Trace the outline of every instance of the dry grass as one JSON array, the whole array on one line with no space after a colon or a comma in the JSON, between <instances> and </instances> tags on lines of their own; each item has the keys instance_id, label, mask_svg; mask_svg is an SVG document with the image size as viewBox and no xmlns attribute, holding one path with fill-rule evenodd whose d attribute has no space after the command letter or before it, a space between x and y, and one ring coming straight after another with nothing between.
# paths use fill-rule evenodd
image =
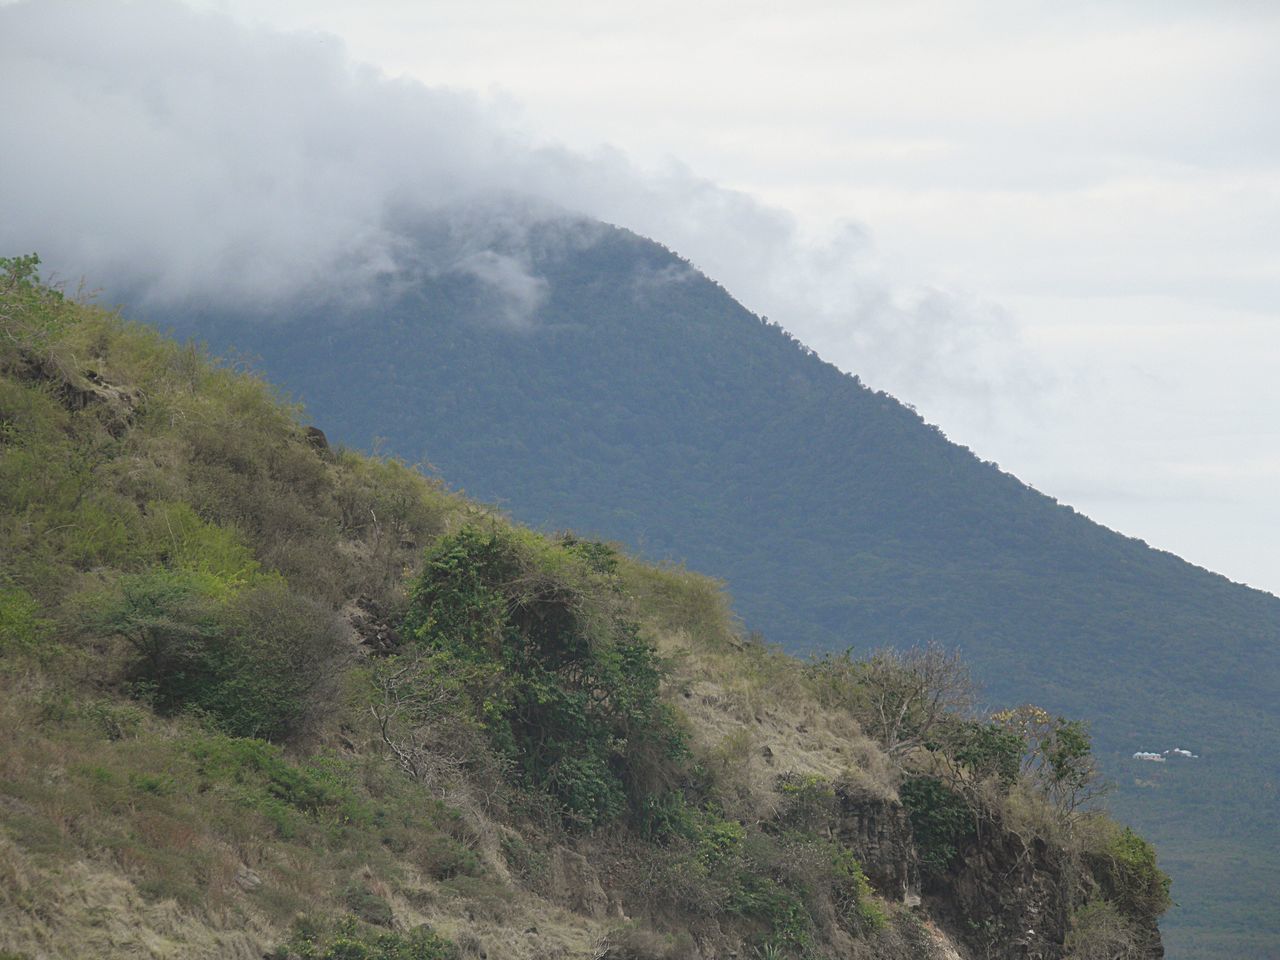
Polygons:
<instances>
[{"instance_id":1,"label":"dry grass","mask_svg":"<svg viewBox=\"0 0 1280 960\"><path fill-rule=\"evenodd\" d=\"M801 661L732 632L733 624L726 616L718 623L710 622L710 642L689 629L662 624L656 634L659 650L671 662L673 699L689 724L694 748L726 794L739 805L728 813L743 820L762 820L777 813L776 779L783 773L818 776L830 781L847 783L870 796L893 798L896 772L888 757L845 710L821 706ZM692 582L691 589L711 589Z\"/></svg>"}]
</instances>

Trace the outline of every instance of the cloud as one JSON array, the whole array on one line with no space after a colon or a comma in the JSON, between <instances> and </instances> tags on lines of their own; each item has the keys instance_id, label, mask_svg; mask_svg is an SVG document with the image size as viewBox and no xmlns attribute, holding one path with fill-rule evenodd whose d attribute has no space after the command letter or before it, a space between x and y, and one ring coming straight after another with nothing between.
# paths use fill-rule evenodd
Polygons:
<instances>
[{"instance_id":1,"label":"cloud","mask_svg":"<svg viewBox=\"0 0 1280 960\"><path fill-rule=\"evenodd\" d=\"M921 399L961 395L980 405L1003 368L992 362L990 344L1013 340L998 311L936 290L902 290L880 267L866 228L847 223L825 238L806 236L792 216L674 165L643 171L616 149L582 153L539 143L517 127L507 109L469 93L391 77L352 61L331 34L281 32L159 0L75 4L53 1L0 7L0 108L3 112L0 248L12 252L37 250L58 273L124 292L142 306L197 301L269 307L282 299L357 290L373 275L453 272L480 280L497 298L494 316L507 325L527 328L546 292L524 249L529 223L574 213L628 227L676 249L753 309L799 333L823 354L839 357L871 383Z\"/></svg>"}]
</instances>

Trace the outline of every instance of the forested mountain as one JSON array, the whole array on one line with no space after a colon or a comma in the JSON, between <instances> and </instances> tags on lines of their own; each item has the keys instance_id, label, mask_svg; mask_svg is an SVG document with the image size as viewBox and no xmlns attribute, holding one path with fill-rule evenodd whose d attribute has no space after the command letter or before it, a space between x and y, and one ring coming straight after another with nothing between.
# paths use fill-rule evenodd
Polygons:
<instances>
[{"instance_id":1,"label":"forested mountain","mask_svg":"<svg viewBox=\"0 0 1280 960\"><path fill-rule=\"evenodd\" d=\"M620 229L562 219L490 237L464 259L441 260L451 238L425 229L409 236L396 271L354 296L249 313L190 308L153 316L156 322L249 356L301 401L334 440L428 462L471 495L500 504L520 520L548 529L573 528L725 579L746 625L790 651L805 653L937 641L963 649L994 701L1032 700L1051 710L1093 718L1094 734L1120 787L1115 803L1150 830L1167 853L1176 880L1171 942L1202 956L1276 951L1280 924L1270 899L1280 880L1271 852L1280 847L1275 760L1258 754L1258 745L1280 743L1280 601L1102 527L955 444L899 401L834 368L660 245ZM1180 766L1133 763L1132 751L1191 747L1201 758Z\"/></svg>"}]
</instances>

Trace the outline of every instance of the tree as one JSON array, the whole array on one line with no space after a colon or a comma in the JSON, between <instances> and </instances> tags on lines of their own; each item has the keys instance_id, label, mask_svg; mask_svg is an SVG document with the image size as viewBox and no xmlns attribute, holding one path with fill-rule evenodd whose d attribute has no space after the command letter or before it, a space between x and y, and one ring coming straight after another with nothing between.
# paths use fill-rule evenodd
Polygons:
<instances>
[{"instance_id":1,"label":"tree","mask_svg":"<svg viewBox=\"0 0 1280 960\"><path fill-rule=\"evenodd\" d=\"M904 650L886 649L874 653L866 660L854 660L850 650L837 657L827 657L812 668L826 684L828 697L833 694L846 705L860 722L865 732L877 740L891 756L899 756L924 745L945 718L972 711L976 698L976 686L958 654L936 643Z\"/></svg>"},{"instance_id":2,"label":"tree","mask_svg":"<svg viewBox=\"0 0 1280 960\"><path fill-rule=\"evenodd\" d=\"M1031 778L1060 812L1068 816L1087 803L1104 795L1110 790L1110 785L1102 780L1092 750L1091 737L1086 722L1052 715L1040 707L1030 704L1026 704L992 715L992 721L1022 738L1025 748L1021 764L1022 772Z\"/></svg>"},{"instance_id":3,"label":"tree","mask_svg":"<svg viewBox=\"0 0 1280 960\"><path fill-rule=\"evenodd\" d=\"M199 577L187 573L159 568L121 578L118 597L89 618L90 629L105 636L122 638L137 655L128 672L135 689L162 712L175 710L191 699L202 680L204 652L208 643L222 632L215 603L202 588Z\"/></svg>"}]
</instances>

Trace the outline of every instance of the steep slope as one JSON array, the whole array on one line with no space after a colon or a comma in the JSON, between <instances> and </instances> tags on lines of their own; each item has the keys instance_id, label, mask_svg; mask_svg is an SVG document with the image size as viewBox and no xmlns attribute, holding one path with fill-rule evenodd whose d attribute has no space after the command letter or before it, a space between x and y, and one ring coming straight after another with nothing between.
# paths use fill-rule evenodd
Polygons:
<instances>
[{"instance_id":1,"label":"steep slope","mask_svg":"<svg viewBox=\"0 0 1280 960\"><path fill-rule=\"evenodd\" d=\"M629 544L649 556L674 558L726 579L748 626L796 652L938 640L962 648L996 700L1031 699L1053 710L1088 716L1121 788L1119 808L1155 832L1183 870L1181 923L1198 950L1280 944L1280 921L1263 906L1280 873L1250 851L1280 845L1274 774L1258 765L1256 744L1280 740L1280 602L1101 527L956 445L901 403L837 371L660 246L618 229L564 221L490 239L487 255L525 270L519 298L506 297L476 260L441 261L448 238L422 230L407 245L402 269L377 291L361 291L357 306L329 303L248 318L219 313L156 319L254 357L346 442L428 461L474 496L501 503L524 521L548 528L568 526ZM1151 776L1127 759L1134 750L1191 745L1203 760ZM1249 861L1214 891L1192 881L1224 854ZM1229 904L1240 909L1225 925L1211 916Z\"/></svg>"},{"instance_id":2,"label":"steep slope","mask_svg":"<svg viewBox=\"0 0 1280 960\"><path fill-rule=\"evenodd\" d=\"M1168 885L1148 844L1102 815L1071 809L1092 778L1088 743L1074 723L1016 713L1004 718L974 714L962 665L942 653L806 664L740 636L718 584L683 570L644 565L597 541L536 535L399 465L331 448L262 382L41 286L27 258L0 261L0 723L0 954L8 960L112 956L297 960L723 960L747 956L809 960L1056 960L1117 955L1157 960ZM874 703L887 697L904 706L891 731L877 727Z\"/></svg>"}]
</instances>

